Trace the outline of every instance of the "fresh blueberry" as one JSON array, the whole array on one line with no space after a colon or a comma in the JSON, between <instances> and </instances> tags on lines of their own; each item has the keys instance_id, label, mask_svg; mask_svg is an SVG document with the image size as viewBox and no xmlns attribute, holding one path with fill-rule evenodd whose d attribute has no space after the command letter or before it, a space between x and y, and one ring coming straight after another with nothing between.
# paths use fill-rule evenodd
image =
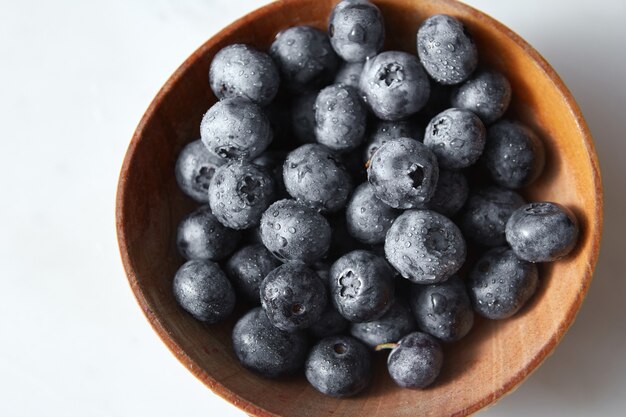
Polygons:
<instances>
[{"instance_id":1,"label":"fresh blueberry","mask_svg":"<svg viewBox=\"0 0 626 417\"><path fill-rule=\"evenodd\" d=\"M235 293L231 284L224 273L216 263L209 261L191 260L182 265L176 273L173 282L173 292L176 300L180 306L198 320L211 324L224 320L232 313L235 305Z\"/></svg>"},{"instance_id":2,"label":"fresh blueberry","mask_svg":"<svg viewBox=\"0 0 626 417\"><path fill-rule=\"evenodd\" d=\"M443 283L431 285L413 285L410 297L410 305L419 328L423 331L445 342L453 342L462 338L471 330L474 320L474 316L470 300L464 284L458 276L454 275Z\"/></svg>"},{"instance_id":3,"label":"fresh blueberry","mask_svg":"<svg viewBox=\"0 0 626 417\"><path fill-rule=\"evenodd\" d=\"M362 242L368 244L379 244L384 242L385 236L388 230L395 219L399 215L399 211L389 206L376 197L372 185L368 183L362 183L354 192L346 208L346 223L350 235Z\"/></svg>"},{"instance_id":4,"label":"fresh blueberry","mask_svg":"<svg viewBox=\"0 0 626 417\"><path fill-rule=\"evenodd\" d=\"M481 245L488 247L502 246L506 243L504 234L507 221L513 212L525 203L524 199L516 192L495 186L487 186L475 189L470 194L460 215L460 225L465 234L468 238Z\"/></svg>"},{"instance_id":5,"label":"fresh blueberry","mask_svg":"<svg viewBox=\"0 0 626 417\"><path fill-rule=\"evenodd\" d=\"M396 219L387 233L384 248L387 259L396 270L405 278L416 284L429 284L443 282L458 271L465 261L466 255L466 244L461 232L455 224L445 216L430 210L407 210Z\"/></svg>"},{"instance_id":6,"label":"fresh blueberry","mask_svg":"<svg viewBox=\"0 0 626 417\"><path fill-rule=\"evenodd\" d=\"M417 50L421 63L432 78L439 83L447 85L459 84L468 78L476 68L478 61L478 54L476 46L470 34L462 22L451 16L443 14L438 14L430 17L421 24L417 34Z\"/></svg>"},{"instance_id":7,"label":"fresh blueberry","mask_svg":"<svg viewBox=\"0 0 626 417\"><path fill-rule=\"evenodd\" d=\"M322 87L332 81L339 63L339 59L335 53L326 34L318 29L308 26L293 26L279 33L270 47L269 53L277 64L281 75L281 80L288 88L298 91Z\"/></svg>"},{"instance_id":8,"label":"fresh blueberry","mask_svg":"<svg viewBox=\"0 0 626 417\"><path fill-rule=\"evenodd\" d=\"M366 0L342 0L335 6L330 16L328 29L331 45L340 57L349 62L361 62L374 55L382 48L385 34L384 22L378 7Z\"/></svg>"},{"instance_id":9,"label":"fresh blueberry","mask_svg":"<svg viewBox=\"0 0 626 417\"><path fill-rule=\"evenodd\" d=\"M325 285L316 273L301 263L291 262L280 266L269 273L261 284L260 289L261 302L271 323L278 328L285 331L293 331L309 327L319 319L327 306L327 291Z\"/></svg>"},{"instance_id":10,"label":"fresh blueberry","mask_svg":"<svg viewBox=\"0 0 626 417\"><path fill-rule=\"evenodd\" d=\"M478 116L468 110L455 108L451 108L439 114L432 119L426 129L423 143L437 156L440 167L450 169L461 169L474 164L480 157L485 146L486 134L486 129Z\"/></svg>"},{"instance_id":11,"label":"fresh blueberry","mask_svg":"<svg viewBox=\"0 0 626 417\"><path fill-rule=\"evenodd\" d=\"M402 337L416 330L417 326L414 318L408 306L397 299L385 314L378 319L373 321L360 323L353 323L350 328L350 334L372 348L374 348L381 344L399 341Z\"/></svg>"},{"instance_id":12,"label":"fresh blueberry","mask_svg":"<svg viewBox=\"0 0 626 417\"><path fill-rule=\"evenodd\" d=\"M232 44L221 49L212 60L209 73L210 86L216 96L220 99L239 97L244 97L261 106L268 105L276 96L280 82L278 69L269 55L245 44Z\"/></svg>"},{"instance_id":13,"label":"fresh blueberry","mask_svg":"<svg viewBox=\"0 0 626 417\"><path fill-rule=\"evenodd\" d=\"M362 322L374 320L381 317L390 308L394 298L394 279L392 270L385 259L369 251L357 250L348 253L337 260L331 267L329 285L331 298L338 311L347 319L352 322Z\"/></svg>"},{"instance_id":14,"label":"fresh blueberry","mask_svg":"<svg viewBox=\"0 0 626 417\"><path fill-rule=\"evenodd\" d=\"M210 182L216 169L224 163L224 160L220 159L209 152L200 139L186 145L180 153L177 160L175 170L176 179L179 187L184 193L199 203L208 203L209 199L208 191Z\"/></svg>"},{"instance_id":15,"label":"fresh blueberry","mask_svg":"<svg viewBox=\"0 0 626 417\"><path fill-rule=\"evenodd\" d=\"M330 244L331 230L327 220L317 212L293 200L280 200L271 205L262 216L260 225L263 244L279 259L283 261L300 261L310 264L324 256L327 252Z\"/></svg>"},{"instance_id":16,"label":"fresh blueberry","mask_svg":"<svg viewBox=\"0 0 626 417\"><path fill-rule=\"evenodd\" d=\"M357 89L359 88L359 82L362 71L364 66L364 62L345 62L339 69L335 77L334 82L336 84L342 84L353 87Z\"/></svg>"},{"instance_id":17,"label":"fresh blueberry","mask_svg":"<svg viewBox=\"0 0 626 417\"><path fill-rule=\"evenodd\" d=\"M367 111L362 102L356 89L342 84L333 84L321 90L316 99L315 106L315 135L318 142L337 152L346 152L357 148L362 142L364 137L367 115Z\"/></svg>"},{"instance_id":18,"label":"fresh blueberry","mask_svg":"<svg viewBox=\"0 0 626 417\"><path fill-rule=\"evenodd\" d=\"M354 395L366 388L372 377L371 355L366 346L357 340L349 336L331 336L320 341L312 348L306 360L305 371L306 378L313 387L324 394L339 397L345 397Z\"/></svg>"},{"instance_id":19,"label":"fresh blueberry","mask_svg":"<svg viewBox=\"0 0 626 417\"><path fill-rule=\"evenodd\" d=\"M200 128L202 141L209 151L224 160L231 160L236 159L251 160L257 157L265 150L272 140L272 133L268 118L260 107L246 99L237 97L222 100L214 104L203 117Z\"/></svg>"},{"instance_id":20,"label":"fresh blueberry","mask_svg":"<svg viewBox=\"0 0 626 417\"><path fill-rule=\"evenodd\" d=\"M259 293L260 284L269 273L281 264L262 244L257 243L243 247L233 254L225 265L225 271L236 287L251 301L256 303L260 302Z\"/></svg>"},{"instance_id":21,"label":"fresh blueberry","mask_svg":"<svg viewBox=\"0 0 626 417\"><path fill-rule=\"evenodd\" d=\"M493 180L500 186L513 189L529 186L539 175L544 168L545 154L543 144L537 135L528 127L518 122L503 120L496 123L489 128L487 134L487 141L482 158L482 162Z\"/></svg>"},{"instance_id":22,"label":"fresh blueberry","mask_svg":"<svg viewBox=\"0 0 626 417\"><path fill-rule=\"evenodd\" d=\"M578 222L574 214L567 208L559 204L550 202L538 202L519 207L510 217L506 225L506 240L511 246L516 255L521 259L531 262L548 262L560 259L570 253L577 243L579 232Z\"/></svg>"},{"instance_id":23,"label":"fresh blueberry","mask_svg":"<svg viewBox=\"0 0 626 417\"><path fill-rule=\"evenodd\" d=\"M394 381L401 387L422 389L432 384L438 376L441 370L443 363L443 351L439 342L434 338L427 334L419 332L414 332L407 335L400 340L388 356L387 363L389 374Z\"/></svg>"},{"instance_id":24,"label":"fresh blueberry","mask_svg":"<svg viewBox=\"0 0 626 417\"><path fill-rule=\"evenodd\" d=\"M234 351L240 362L247 368L269 378L275 378L282 375L291 374L302 368L306 360L308 345L306 334L302 331L292 332L282 331L272 325L262 307L257 307L245 314L236 324L233 330L232 339Z\"/></svg>"},{"instance_id":25,"label":"fresh blueberry","mask_svg":"<svg viewBox=\"0 0 626 417\"><path fill-rule=\"evenodd\" d=\"M509 247L498 247L490 250L481 257L470 272L467 283L469 294L476 312L485 317L492 319L504 319L512 316L523 307L536 291L538 280L538 272L535 264L519 259Z\"/></svg>"},{"instance_id":26,"label":"fresh blueberry","mask_svg":"<svg viewBox=\"0 0 626 417\"><path fill-rule=\"evenodd\" d=\"M292 102L291 117L290 121L293 134L298 143L304 144L307 143L316 143L315 130L315 102L320 91L314 90L297 95Z\"/></svg>"},{"instance_id":27,"label":"fresh blueberry","mask_svg":"<svg viewBox=\"0 0 626 417\"><path fill-rule=\"evenodd\" d=\"M422 141L424 133L422 128L414 122L407 120L402 121L377 121L374 127L367 132L365 137L366 143L363 155L363 162L368 163L371 159L376 151L386 142L404 137Z\"/></svg>"},{"instance_id":28,"label":"fresh blueberry","mask_svg":"<svg viewBox=\"0 0 626 417\"><path fill-rule=\"evenodd\" d=\"M262 214L274 199L275 193L274 181L268 172L251 163L238 161L233 161L222 166L216 170L209 189L209 200L212 212L223 225L238 230L247 229L258 225Z\"/></svg>"},{"instance_id":29,"label":"fresh blueberry","mask_svg":"<svg viewBox=\"0 0 626 417\"><path fill-rule=\"evenodd\" d=\"M428 100L430 89L428 78L416 56L404 52L394 51L387 51L367 60L362 72L359 85L365 100L374 114L381 120L399 120L410 116L422 109Z\"/></svg>"},{"instance_id":30,"label":"fresh blueberry","mask_svg":"<svg viewBox=\"0 0 626 417\"><path fill-rule=\"evenodd\" d=\"M411 138L402 138L384 143L375 153L368 168L368 181L373 185L376 196L391 207L405 209L418 207L432 197L435 191L438 178L439 169L436 157L425 145Z\"/></svg>"},{"instance_id":31,"label":"fresh blueberry","mask_svg":"<svg viewBox=\"0 0 626 417\"><path fill-rule=\"evenodd\" d=\"M351 179L345 168L336 155L331 150L320 144L306 144L289 153L285 161L283 169L283 176L286 189L289 194L306 205L316 209L331 212L337 211L344 207L346 203L353 186Z\"/></svg>"},{"instance_id":32,"label":"fresh blueberry","mask_svg":"<svg viewBox=\"0 0 626 417\"><path fill-rule=\"evenodd\" d=\"M286 197L287 193L284 185L283 176L283 166L287 153L278 151L268 151L253 160L252 163L269 173L274 183L275 189L275 197Z\"/></svg>"},{"instance_id":33,"label":"fresh blueberry","mask_svg":"<svg viewBox=\"0 0 626 417\"><path fill-rule=\"evenodd\" d=\"M440 169L439 174L439 178L437 184L436 190L433 196L425 205L426 208L433 210L449 218L457 214L465 203L469 193L469 186L465 175L460 171Z\"/></svg>"},{"instance_id":34,"label":"fresh blueberry","mask_svg":"<svg viewBox=\"0 0 626 417\"><path fill-rule=\"evenodd\" d=\"M309 332L316 338L324 338L341 334L349 327L349 322L337 311L332 302L329 302L326 308L318 320L309 328Z\"/></svg>"},{"instance_id":35,"label":"fresh blueberry","mask_svg":"<svg viewBox=\"0 0 626 417\"><path fill-rule=\"evenodd\" d=\"M240 233L221 224L218 220L212 213L208 205L204 205L199 208L184 218L178 226L177 235L177 246L180 253L186 260L220 260L231 254L239 242L240 238Z\"/></svg>"},{"instance_id":36,"label":"fresh blueberry","mask_svg":"<svg viewBox=\"0 0 626 417\"><path fill-rule=\"evenodd\" d=\"M453 91L451 99L453 107L463 108L471 111L478 115L485 124L491 124L502 116L506 111L509 105L512 93L510 84L507 78L501 73L494 71L480 71Z\"/></svg>"}]
</instances>

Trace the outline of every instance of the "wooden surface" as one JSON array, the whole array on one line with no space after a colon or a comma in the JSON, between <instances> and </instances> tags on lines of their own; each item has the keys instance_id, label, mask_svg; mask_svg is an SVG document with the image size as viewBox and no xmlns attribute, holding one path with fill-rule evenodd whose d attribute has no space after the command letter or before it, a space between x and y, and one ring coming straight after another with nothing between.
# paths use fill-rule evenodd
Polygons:
<instances>
[{"instance_id":1,"label":"wooden surface","mask_svg":"<svg viewBox=\"0 0 626 417\"><path fill-rule=\"evenodd\" d=\"M575 102L559 78L537 52L502 25L467 6L451 1L376 0L385 17L387 30L387 48L400 49L415 53L415 36L418 25L427 16L437 13L447 13L461 18L476 38L482 63L503 71L512 83L514 95L509 114L531 125L541 134L547 149L546 170L538 182L523 193L530 199L554 200L571 208L580 220L582 233L578 247L567 259L554 264L541 266L541 280L538 292L529 305L512 319L497 322L479 319L468 337L446 348L445 365L438 382L428 390L416 391L397 388L388 378L384 365L385 353L378 354L374 384L362 394L352 399L333 399L318 393L300 376L273 381L263 379L241 367L231 351L230 333L235 319L215 326L204 326L178 308L171 293L171 279L182 261L175 249L175 232L178 221L195 206L177 188L173 173L176 156L185 143L198 137L201 117L215 99L209 89L207 75L211 57L222 47L233 42L246 42L265 49L279 30L298 24L309 24L324 28L330 9L335 2L331 0L304 0L273 3L239 20L219 33L202 46L176 71L151 104L133 136L121 172L117 196L116 219L120 250L131 287L143 311L158 334L182 363L211 389L252 415L271 416L364 416L372 417L468 415L495 401L515 387L550 354L574 319L589 285L598 253L602 222L602 195L599 168L590 134Z\"/></svg>"}]
</instances>

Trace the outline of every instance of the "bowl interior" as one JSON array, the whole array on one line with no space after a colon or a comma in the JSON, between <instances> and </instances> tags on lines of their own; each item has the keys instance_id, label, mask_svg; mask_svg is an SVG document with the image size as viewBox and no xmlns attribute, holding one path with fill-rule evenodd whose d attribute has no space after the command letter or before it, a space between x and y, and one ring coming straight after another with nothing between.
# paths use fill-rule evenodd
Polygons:
<instances>
[{"instance_id":1,"label":"bowl interior","mask_svg":"<svg viewBox=\"0 0 626 417\"><path fill-rule=\"evenodd\" d=\"M208 85L208 69L212 56L225 45L243 41L267 49L277 32L292 25L307 24L324 29L334 0L278 1L237 21L204 44L180 67L159 93L141 121L129 148L120 177L117 206L117 225L121 253L131 286L148 319L174 354L200 379L218 393L249 413L260 415L325 416L362 415L391 417L396 416L469 414L494 401L520 383L554 348L571 323L587 290L597 255L601 224L601 188L596 157L587 128L572 98L554 72L536 52L499 23L467 6L451 1L375 0L386 20L387 36L386 49L401 49L415 54L415 35L420 22L433 13L447 13L460 18L468 27L477 42L482 64L503 71L512 83L514 96L509 115L534 127L541 135L547 149L546 169L539 181L523 192L530 200L556 200L572 209L580 221L582 234L577 249L565 260L541 266L540 289L527 307L513 318L505 321L478 320L470 335L458 343L447 347L444 369L437 383L429 389L418 391L398 389L387 376L383 353L377 357L377 372L371 387L357 398L333 399L316 392L301 375L275 381L263 379L240 366L231 349L230 333L235 319L213 326L202 325L176 305L171 292L171 280L182 260L175 248L176 227L183 216L194 208L194 204L178 190L173 173L176 156L184 144L199 137L199 124L203 114L215 100Z\"/></svg>"}]
</instances>

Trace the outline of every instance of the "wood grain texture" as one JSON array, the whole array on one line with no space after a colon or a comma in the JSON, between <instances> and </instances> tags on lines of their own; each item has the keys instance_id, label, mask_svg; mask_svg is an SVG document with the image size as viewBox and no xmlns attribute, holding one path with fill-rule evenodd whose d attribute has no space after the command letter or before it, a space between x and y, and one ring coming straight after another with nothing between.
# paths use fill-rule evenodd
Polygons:
<instances>
[{"instance_id":1,"label":"wood grain texture","mask_svg":"<svg viewBox=\"0 0 626 417\"><path fill-rule=\"evenodd\" d=\"M534 127L541 135L547 149L546 170L538 182L524 192L529 199L558 201L572 209L580 221L582 234L577 249L565 260L541 267L540 289L530 304L513 318L505 321L478 320L471 334L459 343L446 347L445 365L441 376L433 387L420 391L400 389L392 383L385 369L385 354L378 354L376 365L376 376L371 387L356 398L336 399L323 396L309 386L302 375L270 382L240 367L231 349L230 333L235 319L213 326L202 325L177 307L171 292L171 279L182 260L175 250L176 224L195 206L177 188L173 173L177 154L186 143L199 137L199 123L203 114L215 100L208 85L208 69L212 57L222 46L243 41L265 49L280 30L296 24L308 24L324 28L334 0L287 0L268 5L235 22L210 39L188 58L166 83L145 113L131 141L121 172L117 196L116 219L120 251L132 290L149 321L168 347L189 370L215 392L250 414L262 416L362 416L377 417L468 415L495 401L523 381L553 350L573 321L587 291L598 254L602 223L602 194L599 167L591 136L575 101L555 72L537 52L503 25L467 6L450 0L375 0L385 16L387 31L386 47L415 53L415 36L419 23L428 16L437 13L447 13L460 18L474 35L479 48L481 63L504 72L512 83L514 96L509 114Z\"/></svg>"}]
</instances>

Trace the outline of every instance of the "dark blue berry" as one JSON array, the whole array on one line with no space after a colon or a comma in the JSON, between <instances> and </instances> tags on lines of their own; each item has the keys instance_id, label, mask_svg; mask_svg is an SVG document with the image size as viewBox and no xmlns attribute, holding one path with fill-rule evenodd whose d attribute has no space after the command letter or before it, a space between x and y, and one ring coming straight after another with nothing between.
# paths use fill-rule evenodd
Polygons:
<instances>
[{"instance_id":1,"label":"dark blue berry","mask_svg":"<svg viewBox=\"0 0 626 417\"><path fill-rule=\"evenodd\" d=\"M233 160L238 159L251 160L257 157L265 150L272 140L272 133L269 121L266 115L260 107L247 99L237 97L222 100L214 104L203 117L200 127L201 137L204 144L210 152L225 160Z\"/></svg>"},{"instance_id":2,"label":"dark blue berry","mask_svg":"<svg viewBox=\"0 0 626 417\"><path fill-rule=\"evenodd\" d=\"M403 302L396 300L385 314L378 319L372 321L360 323L353 323L350 328L350 333L355 337L370 347L373 348L381 344L400 341L399 340L404 336L417 329L416 323L411 311L407 305Z\"/></svg>"},{"instance_id":3,"label":"dark blue berry","mask_svg":"<svg viewBox=\"0 0 626 417\"><path fill-rule=\"evenodd\" d=\"M402 138L411 138L419 141L423 141L424 129L412 121L406 120L402 121L377 121L374 127L367 132L365 138L366 143L363 155L363 162L368 163L371 159L374 153L385 143L391 140Z\"/></svg>"},{"instance_id":4,"label":"dark blue berry","mask_svg":"<svg viewBox=\"0 0 626 417\"><path fill-rule=\"evenodd\" d=\"M270 47L269 53L275 61L280 71L282 81L288 88L298 91L322 87L332 81L339 63L339 59L335 53L326 34L318 29L308 26L293 26L279 33Z\"/></svg>"},{"instance_id":5,"label":"dark blue berry","mask_svg":"<svg viewBox=\"0 0 626 417\"><path fill-rule=\"evenodd\" d=\"M479 117L470 111L463 109L451 108L439 114L432 119L426 129L423 143L437 156L440 168L455 169L464 168L474 164L482 154L486 138L486 130Z\"/></svg>"},{"instance_id":6,"label":"dark blue berry","mask_svg":"<svg viewBox=\"0 0 626 417\"><path fill-rule=\"evenodd\" d=\"M314 210L303 205L293 200L281 200L272 204L262 216L260 225L263 244L279 259L285 261L300 261L310 264L323 257L327 252L330 244L331 230L327 220Z\"/></svg>"},{"instance_id":7,"label":"dark blue berry","mask_svg":"<svg viewBox=\"0 0 626 417\"><path fill-rule=\"evenodd\" d=\"M462 338L471 330L474 320L474 316L470 300L463 282L455 275L443 283L431 285L414 285L411 292L410 305L419 328L423 331L445 342L453 342Z\"/></svg>"},{"instance_id":8,"label":"dark blue berry","mask_svg":"<svg viewBox=\"0 0 626 417\"><path fill-rule=\"evenodd\" d=\"M332 46L340 57L349 62L361 62L374 55L382 48L385 34L384 22L378 7L366 0L343 0L335 6L330 16L328 30Z\"/></svg>"},{"instance_id":9,"label":"dark blue berry","mask_svg":"<svg viewBox=\"0 0 626 417\"><path fill-rule=\"evenodd\" d=\"M519 207L510 217L506 225L506 240L519 258L531 262L548 262L560 259L570 253L577 243L579 232L578 222L574 214L567 208L559 204L550 202L538 202Z\"/></svg>"},{"instance_id":10,"label":"dark blue berry","mask_svg":"<svg viewBox=\"0 0 626 417\"><path fill-rule=\"evenodd\" d=\"M407 138L401 138L386 143L380 147L374 155L368 169L368 180L373 186L377 197L392 207L405 209L418 207L429 200L435 192L439 170L436 156L423 144L413 139Z\"/></svg>"},{"instance_id":11,"label":"dark blue berry","mask_svg":"<svg viewBox=\"0 0 626 417\"><path fill-rule=\"evenodd\" d=\"M173 290L174 296L179 305L198 320L211 324L224 320L232 313L235 305L235 293L231 284L224 273L216 263L209 261L190 260L183 265L176 272L173 282Z\"/></svg>"},{"instance_id":12,"label":"dark blue berry","mask_svg":"<svg viewBox=\"0 0 626 417\"><path fill-rule=\"evenodd\" d=\"M385 236L388 230L395 219L401 212L389 206L376 197L372 185L368 183L362 183L354 192L346 208L346 223L350 235L362 242L368 244L379 244L384 242Z\"/></svg>"},{"instance_id":13,"label":"dark blue berry","mask_svg":"<svg viewBox=\"0 0 626 417\"><path fill-rule=\"evenodd\" d=\"M274 181L268 172L251 163L237 161L233 161L222 166L216 171L211 183L209 191L209 200L212 212L223 225L238 230L250 228L258 225L262 214L274 199L275 193Z\"/></svg>"},{"instance_id":14,"label":"dark blue berry","mask_svg":"<svg viewBox=\"0 0 626 417\"><path fill-rule=\"evenodd\" d=\"M503 120L496 123L489 128L487 134L487 141L481 160L495 183L503 187L515 189L530 185L539 175L544 168L545 154L543 144L536 134L528 127L518 122Z\"/></svg>"},{"instance_id":15,"label":"dark blue berry","mask_svg":"<svg viewBox=\"0 0 626 417\"><path fill-rule=\"evenodd\" d=\"M216 217L212 214L209 206L205 205L200 207L182 220L178 227L177 234L177 246L180 253L185 259L192 260L220 260L231 254L239 242L240 238L240 233L221 224Z\"/></svg>"},{"instance_id":16,"label":"dark blue berry","mask_svg":"<svg viewBox=\"0 0 626 417\"><path fill-rule=\"evenodd\" d=\"M345 168L336 155L331 150L320 144L306 144L289 153L285 161L283 169L283 176L286 189L290 195L304 204L313 208L330 212L334 212L344 207L353 186L351 179Z\"/></svg>"},{"instance_id":17,"label":"dark blue berry","mask_svg":"<svg viewBox=\"0 0 626 417\"><path fill-rule=\"evenodd\" d=\"M306 378L313 387L324 394L337 397L343 397L355 395L367 387L371 379L372 373L371 356L366 346L357 340L349 336L331 336L320 341L312 348L306 360L305 371Z\"/></svg>"},{"instance_id":18,"label":"dark blue berry","mask_svg":"<svg viewBox=\"0 0 626 417\"><path fill-rule=\"evenodd\" d=\"M509 105L512 93L510 83L504 75L495 71L479 71L452 92L451 100L454 107L463 108L471 111L480 117L483 122L488 125L500 118L506 111Z\"/></svg>"},{"instance_id":19,"label":"dark blue berry","mask_svg":"<svg viewBox=\"0 0 626 417\"><path fill-rule=\"evenodd\" d=\"M380 317L388 311L394 299L394 279L392 270L385 259L369 251L357 250L348 253L337 260L331 267L329 284L330 296L339 312L347 319L352 322L362 322L374 320Z\"/></svg>"},{"instance_id":20,"label":"dark blue berry","mask_svg":"<svg viewBox=\"0 0 626 417\"><path fill-rule=\"evenodd\" d=\"M342 84L334 84L321 90L316 99L315 106L315 135L318 142L337 152L346 152L354 149L360 145L364 138L367 114L367 110L363 104L356 89Z\"/></svg>"},{"instance_id":21,"label":"dark blue berry","mask_svg":"<svg viewBox=\"0 0 626 417\"><path fill-rule=\"evenodd\" d=\"M366 61L360 80L360 89L366 102L372 111L380 120L399 120L411 116L423 108L429 98L430 88L428 78L416 56L401 51L386 51Z\"/></svg>"},{"instance_id":22,"label":"dark blue berry","mask_svg":"<svg viewBox=\"0 0 626 417\"><path fill-rule=\"evenodd\" d=\"M478 61L478 54L476 46L471 36L463 24L454 17L443 14L438 14L430 17L421 24L417 34L417 50L421 63L432 78L439 83L447 85L458 84L467 79L476 68Z\"/></svg>"},{"instance_id":23,"label":"dark blue berry","mask_svg":"<svg viewBox=\"0 0 626 417\"><path fill-rule=\"evenodd\" d=\"M291 115L291 128L297 142L303 144L316 142L315 131L315 103L319 92L318 90L314 90L297 95L292 102Z\"/></svg>"},{"instance_id":24,"label":"dark blue berry","mask_svg":"<svg viewBox=\"0 0 626 417\"><path fill-rule=\"evenodd\" d=\"M262 106L268 105L273 100L277 93L280 81L277 67L269 55L251 46L243 44L232 44L221 49L214 57L211 63L209 74L210 86L216 96L220 99L239 97L244 97Z\"/></svg>"},{"instance_id":25,"label":"dark blue berry","mask_svg":"<svg viewBox=\"0 0 626 417\"><path fill-rule=\"evenodd\" d=\"M393 223L386 236L384 249L387 259L396 270L405 278L416 284L427 284L443 282L458 271L465 261L466 255L466 244L461 232L455 224L445 216L430 210L408 210L399 216Z\"/></svg>"},{"instance_id":26,"label":"dark blue berry","mask_svg":"<svg viewBox=\"0 0 626 417\"><path fill-rule=\"evenodd\" d=\"M433 196L425 205L426 208L433 210L449 218L453 217L462 208L465 203L469 193L469 186L465 175L460 171L440 169L436 190Z\"/></svg>"},{"instance_id":27,"label":"dark blue berry","mask_svg":"<svg viewBox=\"0 0 626 417\"><path fill-rule=\"evenodd\" d=\"M516 192L495 186L479 187L471 192L461 213L460 218L460 225L467 237L477 243L484 246L491 247L500 246L505 244L505 228L507 221L513 212L525 203L524 199Z\"/></svg>"},{"instance_id":28,"label":"dark blue berry","mask_svg":"<svg viewBox=\"0 0 626 417\"><path fill-rule=\"evenodd\" d=\"M358 89L360 77L364 66L364 62L345 62L339 69L335 77L334 82L336 84L344 84Z\"/></svg>"},{"instance_id":29,"label":"dark blue berry","mask_svg":"<svg viewBox=\"0 0 626 417\"><path fill-rule=\"evenodd\" d=\"M427 334L419 332L414 332L407 335L401 339L388 356L387 365L390 376L396 384L404 388L413 388L422 389L432 384L438 376L441 370L443 363L443 351L439 342L434 338Z\"/></svg>"},{"instance_id":30,"label":"dark blue berry","mask_svg":"<svg viewBox=\"0 0 626 417\"><path fill-rule=\"evenodd\" d=\"M234 352L241 363L247 368L269 378L273 378L287 374L291 374L302 368L306 360L308 345L306 334L302 331L290 332L282 331L272 325L265 312L260 306L251 310L238 321L233 330L232 338Z\"/></svg>"},{"instance_id":31,"label":"dark blue berry","mask_svg":"<svg viewBox=\"0 0 626 417\"><path fill-rule=\"evenodd\" d=\"M278 328L285 331L293 331L309 327L319 319L327 306L327 293L325 285L316 273L301 263L291 262L280 266L269 273L260 285L260 296L262 305L271 323Z\"/></svg>"},{"instance_id":32,"label":"dark blue berry","mask_svg":"<svg viewBox=\"0 0 626 417\"><path fill-rule=\"evenodd\" d=\"M490 250L480 258L471 271L468 278L467 285L474 309L478 314L491 319L504 319L512 316L522 308L535 292L538 284L538 272L535 264L519 259L509 247L498 247Z\"/></svg>"},{"instance_id":33,"label":"dark blue berry","mask_svg":"<svg viewBox=\"0 0 626 417\"><path fill-rule=\"evenodd\" d=\"M176 164L175 171L176 178L179 188L187 195L199 203L209 203L209 198L208 190L210 182L217 168L223 164L224 160L220 159L209 152L200 139L186 145L179 154Z\"/></svg>"},{"instance_id":34,"label":"dark blue berry","mask_svg":"<svg viewBox=\"0 0 626 417\"><path fill-rule=\"evenodd\" d=\"M225 265L225 271L237 289L243 293L249 300L258 303L260 302L259 293L259 288L262 281L269 273L281 264L262 244L257 243L243 247L233 254Z\"/></svg>"}]
</instances>

